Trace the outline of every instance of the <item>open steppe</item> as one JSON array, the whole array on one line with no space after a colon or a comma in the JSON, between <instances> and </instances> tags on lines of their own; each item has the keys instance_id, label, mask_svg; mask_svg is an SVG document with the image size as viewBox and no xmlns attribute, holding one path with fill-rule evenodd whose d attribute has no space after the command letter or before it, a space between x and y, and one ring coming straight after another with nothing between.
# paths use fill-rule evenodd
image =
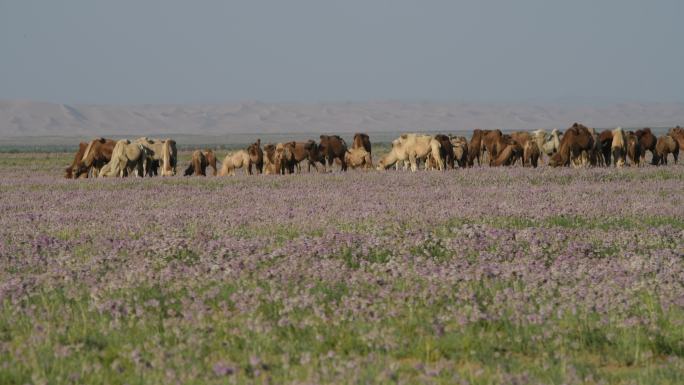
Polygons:
<instances>
[{"instance_id":1,"label":"open steppe","mask_svg":"<svg viewBox=\"0 0 684 385\"><path fill-rule=\"evenodd\" d=\"M684 378L684 166L574 169L479 167L438 172L360 172L219 178L148 178L64 180L61 176L73 153L0 154L0 384L408 383L681 384ZM188 153L182 152L180 166L186 165Z\"/></svg>"}]
</instances>

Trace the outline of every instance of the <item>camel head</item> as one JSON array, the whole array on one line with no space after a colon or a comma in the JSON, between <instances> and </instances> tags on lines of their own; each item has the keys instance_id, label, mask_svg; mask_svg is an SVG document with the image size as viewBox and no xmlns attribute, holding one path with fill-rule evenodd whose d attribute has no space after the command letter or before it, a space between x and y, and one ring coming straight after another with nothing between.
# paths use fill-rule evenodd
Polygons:
<instances>
[{"instance_id":1,"label":"camel head","mask_svg":"<svg viewBox=\"0 0 684 385\"><path fill-rule=\"evenodd\" d=\"M563 165L562 158L560 152L558 152L553 155L553 156L550 157L548 164L552 167L558 167Z\"/></svg>"}]
</instances>

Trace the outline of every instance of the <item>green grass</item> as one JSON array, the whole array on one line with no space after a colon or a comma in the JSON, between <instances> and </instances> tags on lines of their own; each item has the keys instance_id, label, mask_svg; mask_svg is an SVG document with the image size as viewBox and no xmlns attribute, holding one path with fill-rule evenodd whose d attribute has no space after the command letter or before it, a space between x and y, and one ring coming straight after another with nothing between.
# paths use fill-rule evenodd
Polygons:
<instances>
[{"instance_id":1,"label":"green grass","mask_svg":"<svg viewBox=\"0 0 684 385\"><path fill-rule=\"evenodd\" d=\"M427 368L437 368L430 374L436 383L451 383L456 377L478 384L501 383L507 379L502 372L537 378L544 382L561 384L571 376L609 379L609 383L651 383L678 384L684 379L681 364L684 357L684 330L677 326L684 316L681 309L653 309L662 326L658 331L603 322L590 314L566 315L539 325L519 325L508 321L476 322L463 326L453 323L441 324L437 332L433 315L449 302L393 304L399 312L393 317L383 317L376 322L352 317L331 324L315 315L311 307L299 307L286 313L287 322L281 322L286 306L281 300L264 300L250 312L239 316L222 313L222 304L240 287L252 287L254 282L236 282L212 286L216 294L204 316L192 324L175 322L184 309L180 302L192 295L186 291L174 291L155 286L124 289L109 294L123 305L143 304L143 315L133 317L118 310L100 312L93 309L91 297L84 291L75 296L56 291L33 297L27 305L35 308L33 317L12 314L12 307L6 303L0 310L0 341L5 344L0 353L0 362L7 362L10 366L0 366L0 382L4 384L79 382L91 384L156 383L168 381L168 371L190 383L225 383L211 371L215 362L228 362L235 366L234 380L238 383L265 382L267 377L278 383L309 379L313 368L322 375L320 382L335 383L334 368L348 362L366 362L354 376L356 382L394 383L400 379L421 378ZM331 286L315 285L308 292L324 304L340 303L351 289L341 282ZM479 302L484 303L494 293L482 291L485 285L472 283ZM679 357L679 367L666 364L668 357ZM517 287L515 282L501 282L501 288ZM253 319L266 328L252 330ZM643 306L654 306L645 294ZM249 361L252 356L259 356L260 364Z\"/></svg>"},{"instance_id":2,"label":"green grass","mask_svg":"<svg viewBox=\"0 0 684 385\"><path fill-rule=\"evenodd\" d=\"M447 227L452 227L459 228L466 224L478 224L500 229L519 229L543 227L545 228L552 227L575 229L591 229L607 231L617 229L647 229L653 227L670 226L676 229L684 229L684 218L664 216L651 216L635 217L631 216L599 218L590 218L579 216L553 215L537 220L531 218L521 217L497 217L499 216L486 217L476 220L465 218L453 218L445 223Z\"/></svg>"}]
</instances>

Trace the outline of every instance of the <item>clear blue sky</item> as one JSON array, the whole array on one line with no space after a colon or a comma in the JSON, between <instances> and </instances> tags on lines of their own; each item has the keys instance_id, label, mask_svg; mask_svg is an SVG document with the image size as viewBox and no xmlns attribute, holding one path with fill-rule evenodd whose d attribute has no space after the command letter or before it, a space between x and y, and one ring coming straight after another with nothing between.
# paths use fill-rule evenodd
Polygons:
<instances>
[{"instance_id":1,"label":"clear blue sky","mask_svg":"<svg viewBox=\"0 0 684 385\"><path fill-rule=\"evenodd\" d=\"M330 101L405 100L497 102L545 102L582 100L605 102L628 100L650 102L684 102L684 0L503 0L499 1L311 0L213 0L59 0L0 0L0 99L30 99L69 103L220 103L246 100L307 102Z\"/></svg>"}]
</instances>

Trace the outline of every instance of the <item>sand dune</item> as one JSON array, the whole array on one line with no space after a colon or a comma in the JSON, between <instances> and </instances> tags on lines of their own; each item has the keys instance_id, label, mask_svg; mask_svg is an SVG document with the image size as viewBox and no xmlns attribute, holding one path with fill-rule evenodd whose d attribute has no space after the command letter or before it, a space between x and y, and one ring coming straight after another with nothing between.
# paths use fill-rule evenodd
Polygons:
<instances>
[{"instance_id":1,"label":"sand dune","mask_svg":"<svg viewBox=\"0 0 684 385\"><path fill-rule=\"evenodd\" d=\"M605 107L577 107L526 105L496 105L465 103L408 103L391 101L358 103L276 104L249 102L221 105L71 105L19 100L0 101L0 137L39 136L154 135L173 134L222 135L240 133L269 133L302 132L311 133L326 132L351 133L356 131L377 132L416 131L458 131L476 128L531 129L560 127L565 128L576 120L595 127L611 127L670 126L684 123L684 104L651 104L623 103Z\"/></svg>"}]
</instances>

